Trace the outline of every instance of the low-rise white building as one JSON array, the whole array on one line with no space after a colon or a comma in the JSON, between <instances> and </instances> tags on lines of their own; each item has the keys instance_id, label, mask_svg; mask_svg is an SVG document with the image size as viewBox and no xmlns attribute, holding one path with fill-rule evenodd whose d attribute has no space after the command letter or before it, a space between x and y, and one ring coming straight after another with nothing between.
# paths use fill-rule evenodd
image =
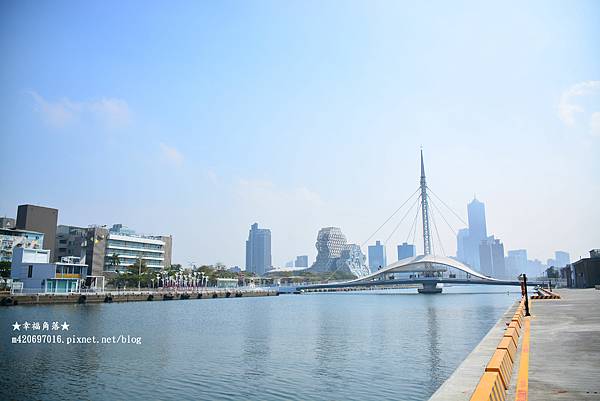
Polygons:
<instances>
[{"instance_id":1,"label":"low-rise white building","mask_svg":"<svg viewBox=\"0 0 600 401\"><path fill-rule=\"evenodd\" d=\"M80 263L79 258L64 258L61 262L55 263L50 263L50 250L36 249L18 247L13 250L11 269L11 277L14 283L22 283L22 291L27 292L62 293L79 292L82 279L87 276L88 265Z\"/></svg>"}]
</instances>

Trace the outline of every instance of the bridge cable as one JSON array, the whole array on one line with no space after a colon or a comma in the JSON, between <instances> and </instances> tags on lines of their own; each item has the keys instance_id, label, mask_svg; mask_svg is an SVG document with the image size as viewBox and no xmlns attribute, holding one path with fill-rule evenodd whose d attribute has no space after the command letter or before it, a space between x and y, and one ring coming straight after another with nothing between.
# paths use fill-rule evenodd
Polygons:
<instances>
[{"instance_id":1,"label":"bridge cable","mask_svg":"<svg viewBox=\"0 0 600 401\"><path fill-rule=\"evenodd\" d=\"M370 239L403 207L407 202L409 200L420 190L418 188L396 211L388 218L384 224L379 227L376 232L372 234L366 242L361 245L361 247L365 245L368 241ZM394 230L386 240L385 245L390 238L398 228L399 226L406 217L413 209L416 203L421 199L421 195L419 194L411 206L403 217L397 225ZM333 275L342 267L339 266L328 276L327 281L329 281ZM418 207L417 210L418 213ZM419 204L420 206L420 201Z\"/></svg>"},{"instance_id":2,"label":"bridge cable","mask_svg":"<svg viewBox=\"0 0 600 401\"><path fill-rule=\"evenodd\" d=\"M437 212L439 212L439 213L444 221L456 237L457 233L457 232L450 223L449 223L440 209L433 201L429 202L433 205Z\"/></svg>"},{"instance_id":3,"label":"bridge cable","mask_svg":"<svg viewBox=\"0 0 600 401\"><path fill-rule=\"evenodd\" d=\"M384 245L388 245L387 244L390 239L395 233L397 231L401 224L406 218L413 209L420 199L420 194L415 200L404 216L402 218L395 227L394 229L387 238L384 243Z\"/></svg>"},{"instance_id":4,"label":"bridge cable","mask_svg":"<svg viewBox=\"0 0 600 401\"><path fill-rule=\"evenodd\" d=\"M416 224L418 216L419 209L421 206L420 202L419 204L419 208L417 208L417 212L415 213L415 217L413 220L413 222L408 232L407 238L406 239L407 244L413 232L413 229L416 229Z\"/></svg>"},{"instance_id":5,"label":"bridge cable","mask_svg":"<svg viewBox=\"0 0 600 401\"><path fill-rule=\"evenodd\" d=\"M417 188L409 197L409 198L404 201L384 222L384 223L379 226L379 228L368 237L367 240L362 243L361 246L362 247L370 241L381 229L384 226L401 210L403 206L409 202L413 197L413 196L419 192L420 188Z\"/></svg>"},{"instance_id":6,"label":"bridge cable","mask_svg":"<svg viewBox=\"0 0 600 401\"><path fill-rule=\"evenodd\" d=\"M411 244L415 246L417 227L418 226L416 223L418 219L418 217L421 211L422 201L421 199L421 201L415 217L415 223L414 227L413 236Z\"/></svg>"},{"instance_id":7,"label":"bridge cable","mask_svg":"<svg viewBox=\"0 0 600 401\"><path fill-rule=\"evenodd\" d=\"M468 223L464 221L461 217L436 194L427 186L427 189L447 208L464 224L468 227Z\"/></svg>"},{"instance_id":8,"label":"bridge cable","mask_svg":"<svg viewBox=\"0 0 600 401\"><path fill-rule=\"evenodd\" d=\"M438 241L440 244L441 249L444 256L446 256L445 250L444 249L443 244L439 235L439 231L438 231L434 215L433 210L430 210L432 218L432 220Z\"/></svg>"}]
</instances>

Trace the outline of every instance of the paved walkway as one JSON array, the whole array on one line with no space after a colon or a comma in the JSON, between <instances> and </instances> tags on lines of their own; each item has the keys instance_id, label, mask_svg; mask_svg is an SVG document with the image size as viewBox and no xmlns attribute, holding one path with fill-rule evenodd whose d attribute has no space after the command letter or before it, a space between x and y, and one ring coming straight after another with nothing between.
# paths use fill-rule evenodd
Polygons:
<instances>
[{"instance_id":1,"label":"paved walkway","mask_svg":"<svg viewBox=\"0 0 600 401\"><path fill-rule=\"evenodd\" d=\"M528 401L575 401L600 400L600 291L592 289L561 289L557 291L561 296L561 300L532 300L532 309L529 372L529 392ZM513 372L513 382L518 376L521 372ZM506 399L515 399L510 396Z\"/></svg>"}]
</instances>

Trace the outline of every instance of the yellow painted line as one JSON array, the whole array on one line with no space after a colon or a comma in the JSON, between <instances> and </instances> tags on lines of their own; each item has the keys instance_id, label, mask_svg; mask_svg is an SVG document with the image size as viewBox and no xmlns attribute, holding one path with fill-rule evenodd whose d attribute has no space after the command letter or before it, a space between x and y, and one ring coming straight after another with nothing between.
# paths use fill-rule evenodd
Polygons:
<instances>
[{"instance_id":1,"label":"yellow painted line","mask_svg":"<svg viewBox=\"0 0 600 401\"><path fill-rule=\"evenodd\" d=\"M530 321L531 317L529 316L525 318L525 327L524 334L522 342L522 347L520 359L519 372L517 384L516 389L516 396L515 401L528 401L528 373L529 365L530 343L530 327L531 323Z\"/></svg>"}]
</instances>

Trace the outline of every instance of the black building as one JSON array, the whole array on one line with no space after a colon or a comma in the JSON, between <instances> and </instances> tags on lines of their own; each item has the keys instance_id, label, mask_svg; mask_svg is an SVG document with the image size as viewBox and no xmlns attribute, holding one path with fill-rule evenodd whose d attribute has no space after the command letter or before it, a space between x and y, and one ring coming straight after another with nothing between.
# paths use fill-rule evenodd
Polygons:
<instances>
[{"instance_id":1,"label":"black building","mask_svg":"<svg viewBox=\"0 0 600 401\"><path fill-rule=\"evenodd\" d=\"M575 288L590 288L600 284L600 249L595 249L590 251L590 257L588 258L581 259L571 265L574 271L575 281Z\"/></svg>"},{"instance_id":2,"label":"black building","mask_svg":"<svg viewBox=\"0 0 600 401\"><path fill-rule=\"evenodd\" d=\"M43 249L47 249L51 251L49 260L54 261L55 241L57 227L58 213L57 209L33 205L26 204L18 206L16 222L16 229L28 230L44 233Z\"/></svg>"}]
</instances>

